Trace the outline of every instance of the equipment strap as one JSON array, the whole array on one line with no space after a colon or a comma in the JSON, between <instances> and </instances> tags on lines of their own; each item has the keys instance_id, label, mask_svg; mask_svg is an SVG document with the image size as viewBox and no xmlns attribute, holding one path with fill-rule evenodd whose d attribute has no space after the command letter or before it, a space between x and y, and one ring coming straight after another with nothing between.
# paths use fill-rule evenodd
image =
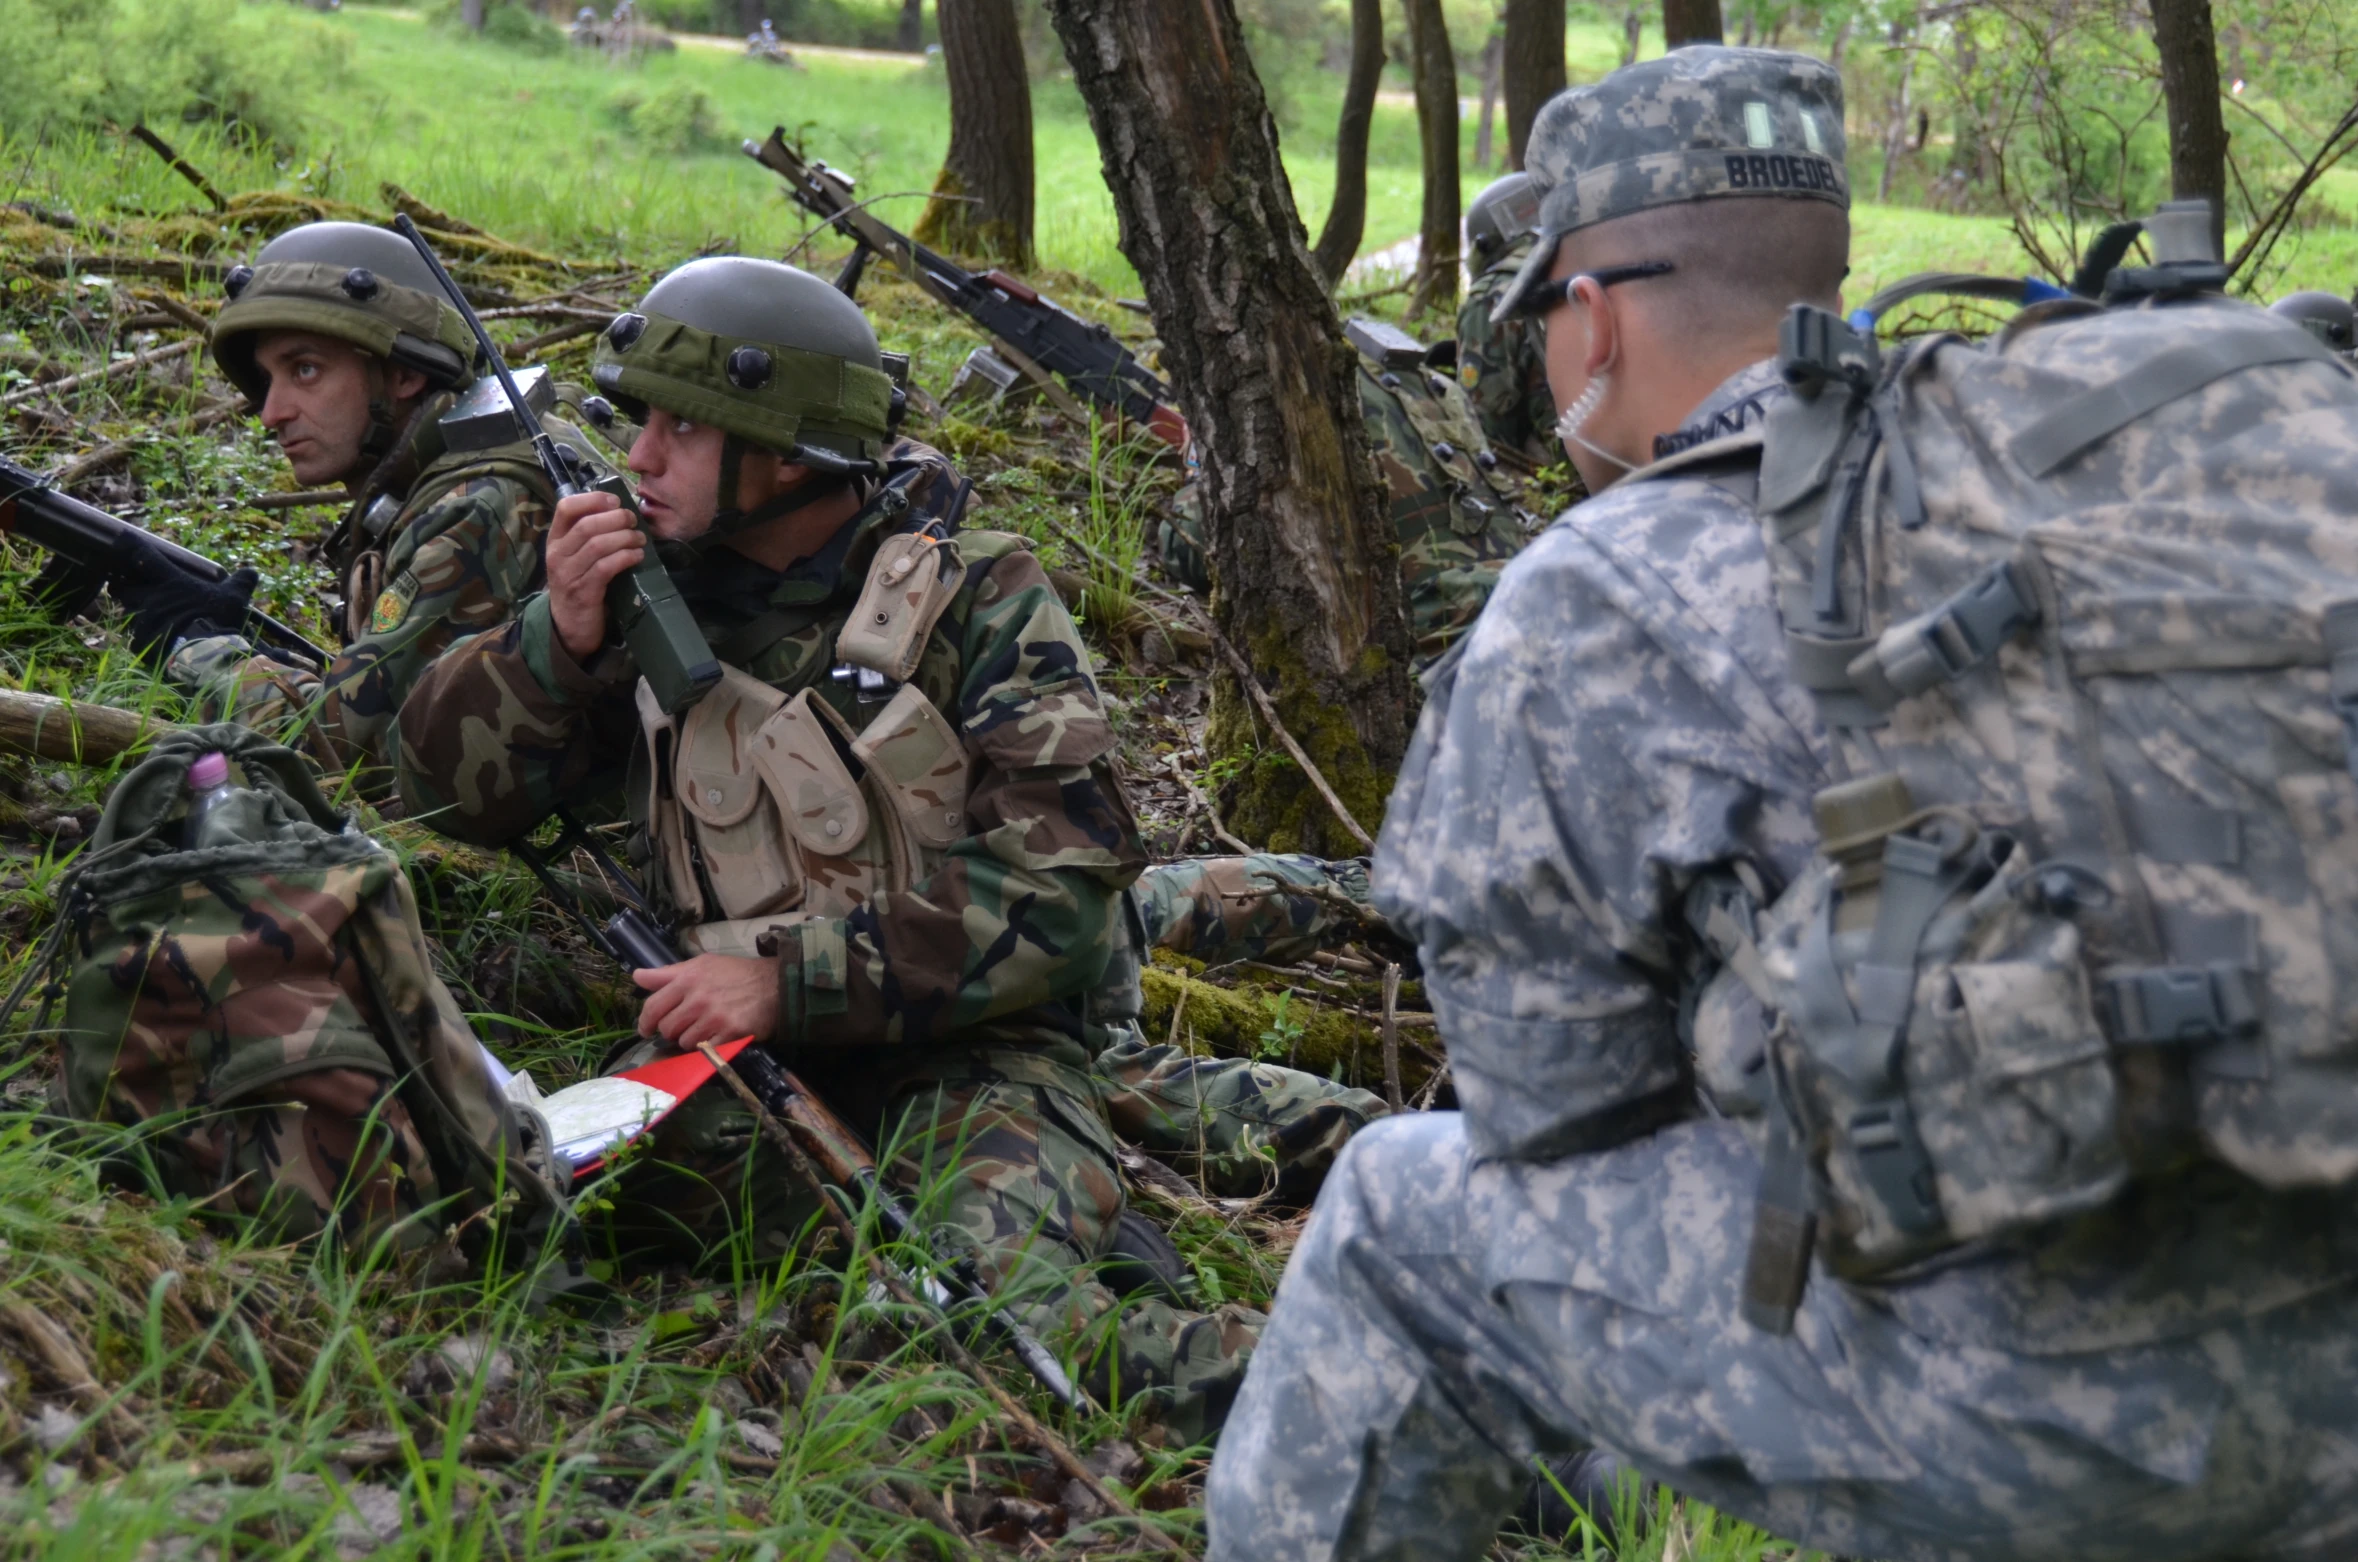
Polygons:
<instances>
[{"instance_id":1,"label":"equipment strap","mask_svg":"<svg viewBox=\"0 0 2358 1562\"><path fill-rule=\"evenodd\" d=\"M2240 370L2278 363L2311 360L2334 364L2333 353L2306 332L2272 329L2225 336L2166 350L2115 379L2091 388L2011 440L2009 454L2031 478L2042 478L2083 451L2157 409Z\"/></svg>"}]
</instances>

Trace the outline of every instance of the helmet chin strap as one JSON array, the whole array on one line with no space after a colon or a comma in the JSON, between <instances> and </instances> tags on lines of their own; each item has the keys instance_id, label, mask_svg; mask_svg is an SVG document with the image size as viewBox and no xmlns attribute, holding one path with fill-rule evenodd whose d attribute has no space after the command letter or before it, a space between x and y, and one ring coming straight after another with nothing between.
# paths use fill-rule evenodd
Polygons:
<instances>
[{"instance_id":1,"label":"helmet chin strap","mask_svg":"<svg viewBox=\"0 0 2358 1562\"><path fill-rule=\"evenodd\" d=\"M735 535L795 513L859 483L862 475L856 472L829 473L816 469L807 480L747 510L738 505L739 477L745 455L762 448L732 433L724 439L717 496L719 507L709 528L676 545L692 557L700 557L708 548Z\"/></svg>"}]
</instances>

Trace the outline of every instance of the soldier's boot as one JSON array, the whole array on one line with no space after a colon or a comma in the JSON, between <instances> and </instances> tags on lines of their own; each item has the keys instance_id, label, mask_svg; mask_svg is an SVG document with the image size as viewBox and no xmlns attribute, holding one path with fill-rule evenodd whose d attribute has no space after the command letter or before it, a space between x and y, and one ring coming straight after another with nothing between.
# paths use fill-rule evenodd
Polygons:
<instances>
[{"instance_id":1,"label":"soldier's boot","mask_svg":"<svg viewBox=\"0 0 2358 1562\"><path fill-rule=\"evenodd\" d=\"M1308 1203L1351 1134L1389 1111L1382 1097L1307 1072L1244 1059L1198 1057L1173 1046L1149 1043L1134 1030L1125 1030L1092 1064L1108 1118L1118 1138L1158 1157L1215 1196L1250 1197L1268 1193L1287 1203Z\"/></svg>"},{"instance_id":2,"label":"soldier's boot","mask_svg":"<svg viewBox=\"0 0 2358 1562\"><path fill-rule=\"evenodd\" d=\"M996 1296L1061 1353L1081 1363L1081 1381L1100 1403L1121 1408L1148 1402L1179 1441L1208 1440L1223 1423L1266 1319L1256 1310L1232 1304L1206 1311L1152 1290L1125 1297L1106 1281L1124 1266L1116 1245L1125 1202L1112 1137L1091 1104L1055 1086L971 1079L905 1092L888 1115L892 1179L917 1196L922 1217L942 1241L979 1254Z\"/></svg>"}]
</instances>

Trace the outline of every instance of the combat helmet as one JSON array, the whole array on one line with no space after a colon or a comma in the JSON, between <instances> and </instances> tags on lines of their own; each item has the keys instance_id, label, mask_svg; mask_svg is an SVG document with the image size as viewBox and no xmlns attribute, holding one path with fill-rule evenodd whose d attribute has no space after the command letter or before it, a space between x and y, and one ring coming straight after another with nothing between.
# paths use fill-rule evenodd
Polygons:
<instances>
[{"instance_id":1,"label":"combat helmet","mask_svg":"<svg viewBox=\"0 0 2358 1562\"><path fill-rule=\"evenodd\" d=\"M2271 305L2271 312L2297 321L2336 351L2347 354L2358 348L2358 308L2350 301L2325 291L2309 290L2291 294Z\"/></svg>"},{"instance_id":2,"label":"combat helmet","mask_svg":"<svg viewBox=\"0 0 2358 1562\"><path fill-rule=\"evenodd\" d=\"M722 429L728 437L721 471L720 513L706 538L718 537L785 513L854 477L878 471L903 395L886 372L874 330L856 304L824 280L790 265L758 258L719 256L690 261L661 278L633 311L617 317L597 341L592 378L629 416L643 421L649 406ZM747 448L767 449L838 480L803 485L751 513L736 509L735 487L741 456Z\"/></svg>"},{"instance_id":3,"label":"combat helmet","mask_svg":"<svg viewBox=\"0 0 2358 1562\"><path fill-rule=\"evenodd\" d=\"M1518 170L1497 179L1476 195L1466 214L1464 227L1477 275L1492 268L1536 225L1539 213L1539 193L1530 174Z\"/></svg>"},{"instance_id":4,"label":"combat helmet","mask_svg":"<svg viewBox=\"0 0 2358 1562\"><path fill-rule=\"evenodd\" d=\"M273 330L311 331L350 343L377 357L421 371L437 389L457 388L471 381L472 337L411 245L392 231L358 223L327 220L291 229L267 243L250 264L233 267L224 281L229 300L216 318L210 337L211 353L223 373L258 412L270 385L255 356L258 335ZM390 410L372 407L378 423L389 423Z\"/></svg>"}]
</instances>

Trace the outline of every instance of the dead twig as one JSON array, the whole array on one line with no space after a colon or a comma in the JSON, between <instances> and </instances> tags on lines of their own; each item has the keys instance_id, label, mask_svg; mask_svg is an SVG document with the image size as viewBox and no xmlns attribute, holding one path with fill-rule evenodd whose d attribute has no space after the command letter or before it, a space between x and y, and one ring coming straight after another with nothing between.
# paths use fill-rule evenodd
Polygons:
<instances>
[{"instance_id":1,"label":"dead twig","mask_svg":"<svg viewBox=\"0 0 2358 1562\"><path fill-rule=\"evenodd\" d=\"M1327 779L1281 721L1273 699L1261 687L1247 660L1204 616L1201 620L1213 643L1281 745L1296 762L1338 820L1365 849L1373 850L1374 840L1355 819Z\"/></svg>"},{"instance_id":2,"label":"dead twig","mask_svg":"<svg viewBox=\"0 0 2358 1562\"><path fill-rule=\"evenodd\" d=\"M585 318L572 320L563 325L535 335L518 344L513 351L518 358L528 358L555 346L583 337L594 335L605 329L612 319L610 314L591 319Z\"/></svg>"},{"instance_id":3,"label":"dead twig","mask_svg":"<svg viewBox=\"0 0 2358 1562\"><path fill-rule=\"evenodd\" d=\"M286 493L271 493L254 496L238 501L244 508L267 511L331 505L341 506L349 502L351 496L343 489L307 490Z\"/></svg>"},{"instance_id":4,"label":"dead twig","mask_svg":"<svg viewBox=\"0 0 2358 1562\"><path fill-rule=\"evenodd\" d=\"M25 1342L43 1368L86 1414L102 1418L107 1436L120 1449L136 1446L140 1436L139 1424L122 1406L114 1402L97 1381L73 1338L59 1325L28 1303L13 1301L0 1306L0 1315Z\"/></svg>"},{"instance_id":5,"label":"dead twig","mask_svg":"<svg viewBox=\"0 0 2358 1562\"><path fill-rule=\"evenodd\" d=\"M1401 1080L1397 1004L1401 973L1397 963L1387 963L1383 975L1383 1004L1380 1027L1384 1062L1386 1099L1391 1110L1397 1114L1402 1108L1404 1098Z\"/></svg>"},{"instance_id":6,"label":"dead twig","mask_svg":"<svg viewBox=\"0 0 2358 1562\"><path fill-rule=\"evenodd\" d=\"M178 436L203 431L242 414L246 408L242 398L217 402L144 435L96 447L48 476L57 487L66 488L92 475L109 469L126 461L143 445L158 437Z\"/></svg>"},{"instance_id":7,"label":"dead twig","mask_svg":"<svg viewBox=\"0 0 2358 1562\"><path fill-rule=\"evenodd\" d=\"M0 689L0 749L69 764L100 765L176 729L174 725L154 717L113 706L74 702L25 691Z\"/></svg>"},{"instance_id":8,"label":"dead twig","mask_svg":"<svg viewBox=\"0 0 2358 1562\"><path fill-rule=\"evenodd\" d=\"M190 355L204 344L200 336L186 339L152 351L138 351L131 357L108 364L103 367L65 376L57 380L23 387L0 396L0 408L9 408L46 396L60 396L85 386L125 378Z\"/></svg>"},{"instance_id":9,"label":"dead twig","mask_svg":"<svg viewBox=\"0 0 2358 1562\"><path fill-rule=\"evenodd\" d=\"M169 166L204 195L216 213L226 212L228 201L204 175L143 123L132 125L129 134L156 153Z\"/></svg>"}]
</instances>

